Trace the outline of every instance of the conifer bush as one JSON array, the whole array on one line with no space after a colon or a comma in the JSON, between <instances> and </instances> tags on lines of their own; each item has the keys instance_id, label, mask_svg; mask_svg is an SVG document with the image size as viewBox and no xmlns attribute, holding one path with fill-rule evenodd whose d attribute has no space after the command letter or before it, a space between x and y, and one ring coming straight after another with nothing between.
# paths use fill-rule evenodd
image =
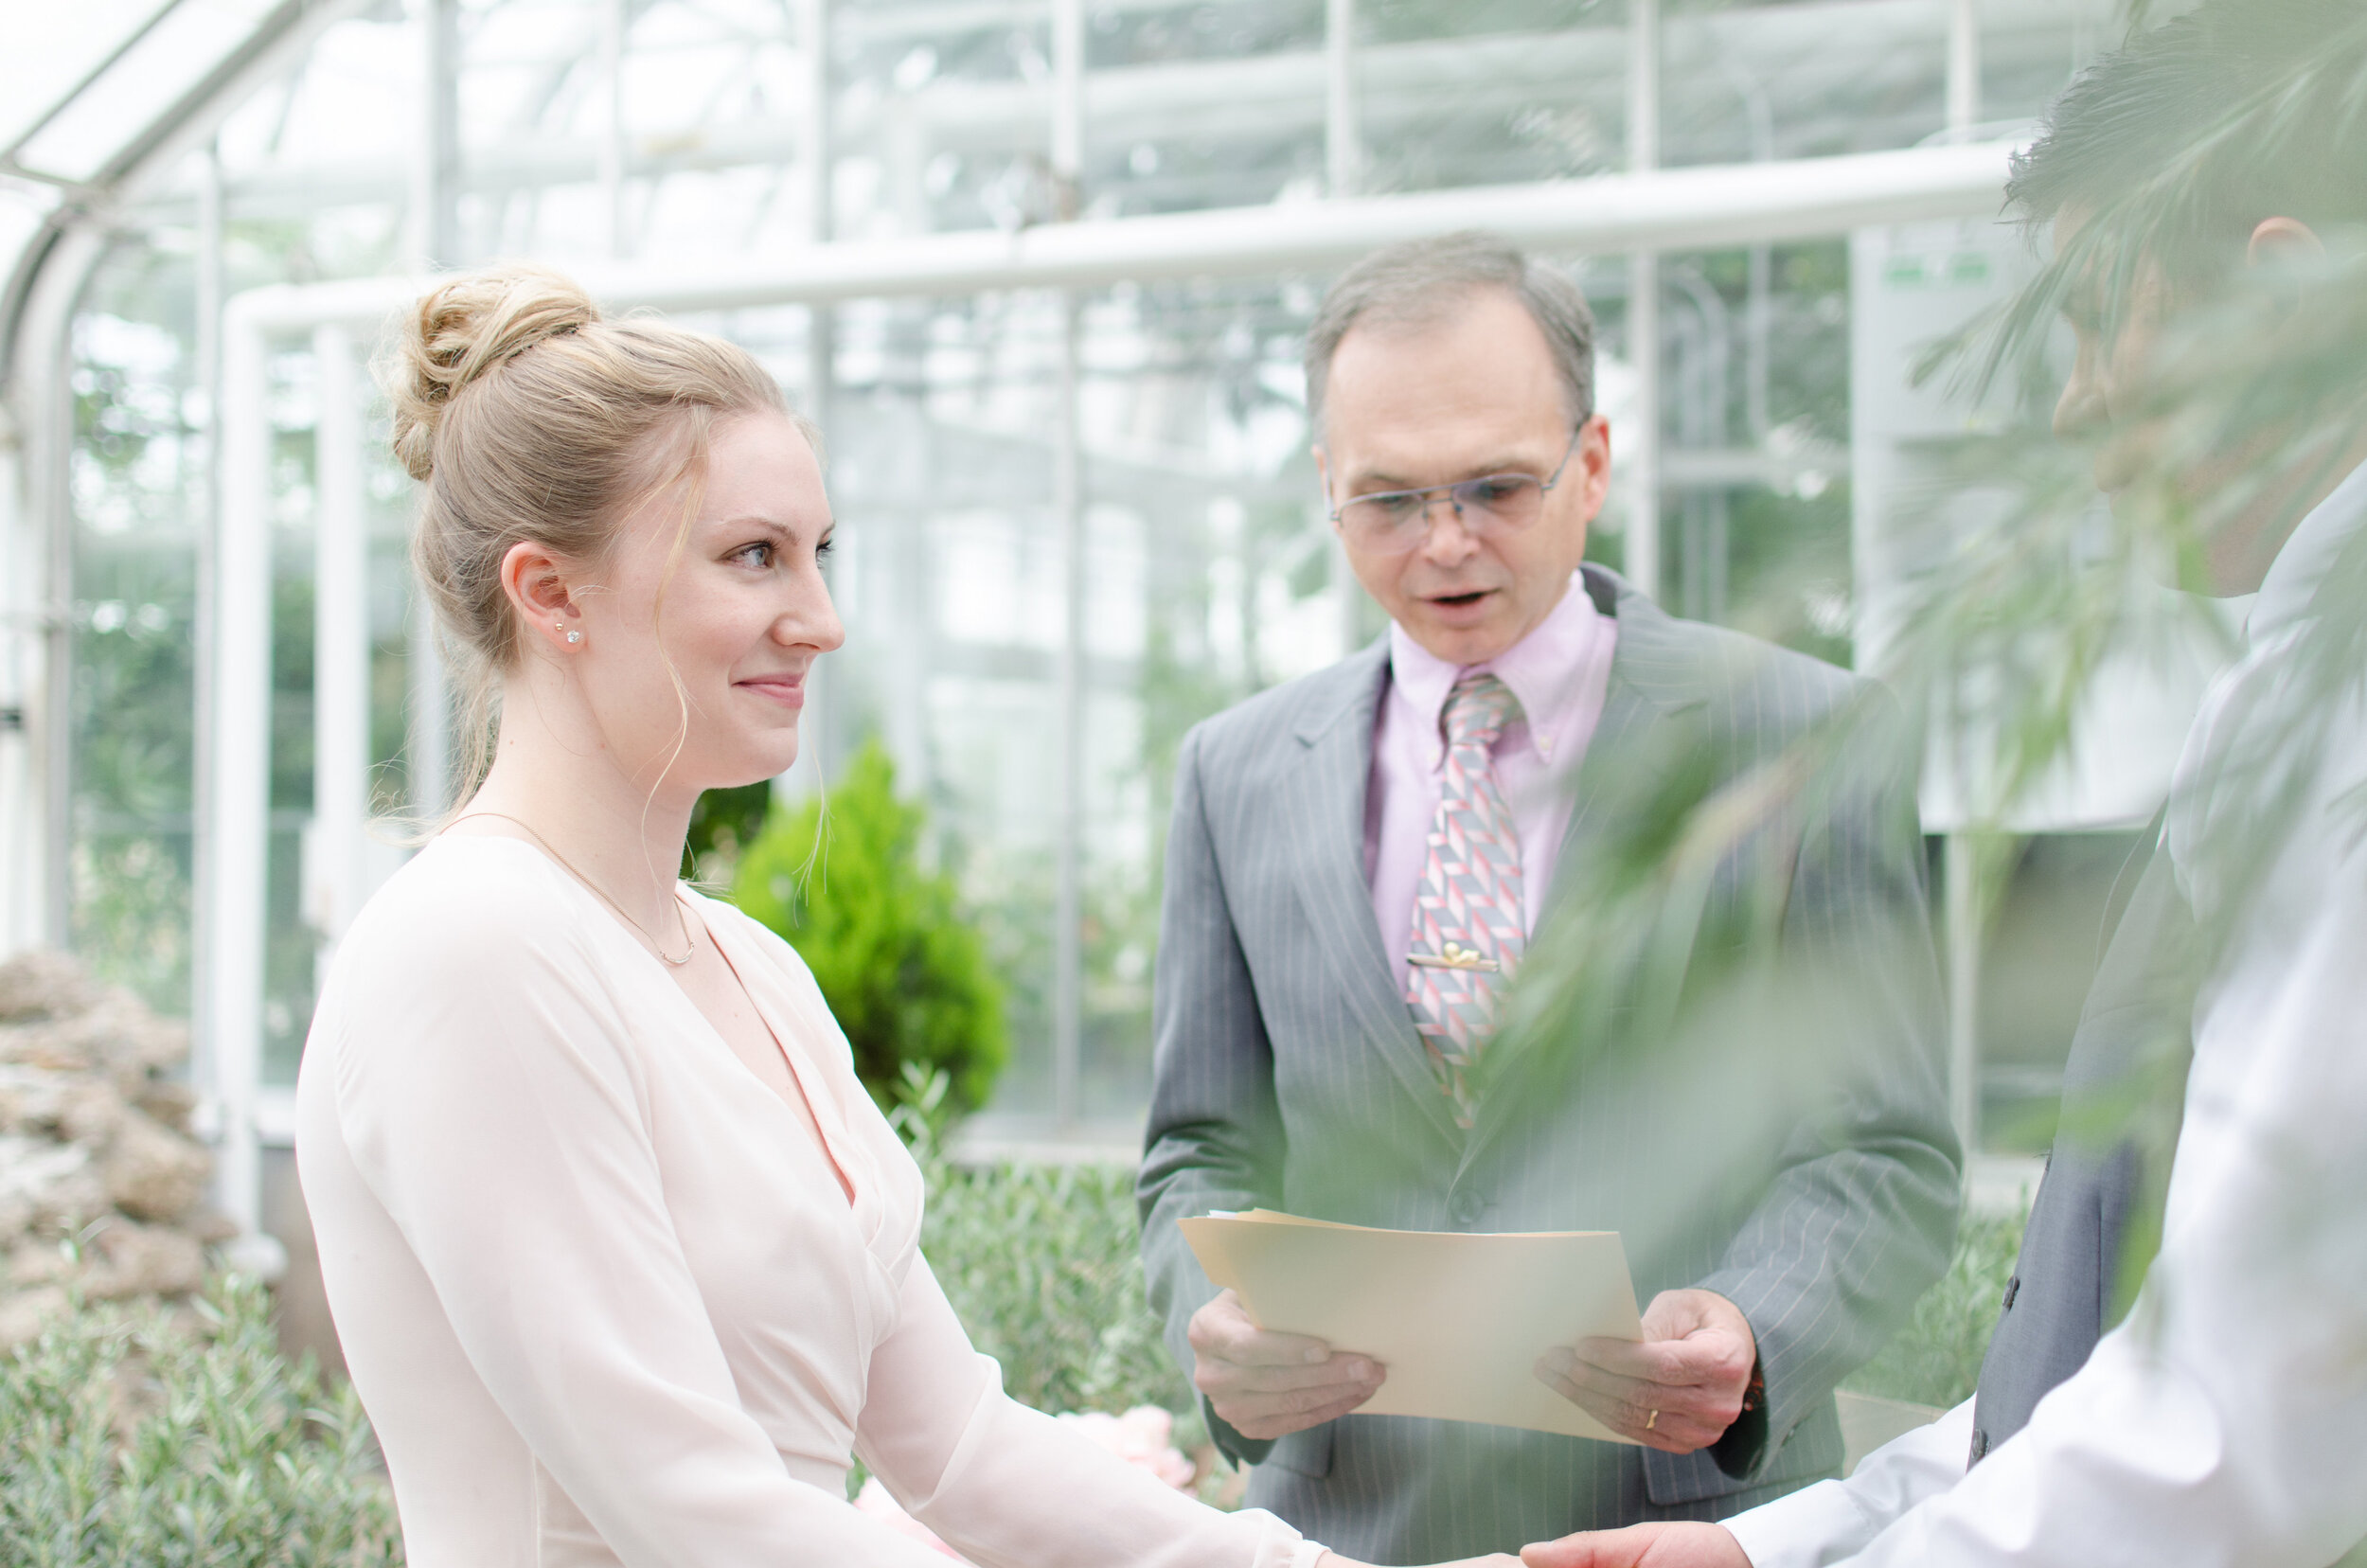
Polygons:
<instances>
[{"instance_id":1,"label":"conifer bush","mask_svg":"<svg viewBox=\"0 0 2367 1568\"><path fill-rule=\"evenodd\" d=\"M953 878L922 863L925 808L896 793L894 764L876 739L863 746L822 800L771 812L761 832L742 850L733 890L738 906L782 935L805 959L851 1044L858 1072L883 1107L899 1103L906 1089L905 1065L945 1073L950 1080L949 1111L957 1114L982 1104L1008 1055L1002 986L988 965L983 940L964 917Z\"/></svg>"}]
</instances>

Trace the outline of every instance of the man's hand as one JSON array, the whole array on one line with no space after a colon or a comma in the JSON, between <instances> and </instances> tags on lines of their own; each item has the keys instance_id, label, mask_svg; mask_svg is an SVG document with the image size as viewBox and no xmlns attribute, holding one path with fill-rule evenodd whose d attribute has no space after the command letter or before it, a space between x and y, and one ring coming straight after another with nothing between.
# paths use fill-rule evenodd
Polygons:
<instances>
[{"instance_id":1,"label":"man's hand","mask_svg":"<svg viewBox=\"0 0 2367 1568\"><path fill-rule=\"evenodd\" d=\"M1186 1331L1196 1358L1194 1383L1219 1416L1245 1437L1264 1441L1323 1424L1368 1401L1385 1379L1384 1368L1367 1357L1345 1353L1336 1355L1320 1340L1262 1330L1250 1318L1234 1292L1226 1289L1193 1316Z\"/></svg>"},{"instance_id":2,"label":"man's hand","mask_svg":"<svg viewBox=\"0 0 2367 1568\"><path fill-rule=\"evenodd\" d=\"M1660 1293L1643 1315L1644 1340L1640 1343L1596 1338L1547 1352L1536 1364L1539 1379L1622 1435L1673 1454L1690 1453L1717 1442L1741 1412L1756 1358L1754 1336L1739 1310L1715 1292L1687 1288Z\"/></svg>"},{"instance_id":3,"label":"man's hand","mask_svg":"<svg viewBox=\"0 0 2367 1568\"><path fill-rule=\"evenodd\" d=\"M1694 1523L1650 1523L1614 1531L1575 1533L1554 1541L1526 1545L1520 1557L1524 1568L1751 1568L1750 1560L1734 1536L1720 1524Z\"/></svg>"}]
</instances>

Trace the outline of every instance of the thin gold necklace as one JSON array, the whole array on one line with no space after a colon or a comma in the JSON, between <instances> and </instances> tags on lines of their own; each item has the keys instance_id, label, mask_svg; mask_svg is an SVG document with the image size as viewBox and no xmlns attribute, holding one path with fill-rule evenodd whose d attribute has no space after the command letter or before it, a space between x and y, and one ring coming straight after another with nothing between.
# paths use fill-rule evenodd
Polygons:
<instances>
[{"instance_id":1,"label":"thin gold necklace","mask_svg":"<svg viewBox=\"0 0 2367 1568\"><path fill-rule=\"evenodd\" d=\"M667 953L658 937L606 893L599 885L575 866L531 825L507 813L478 810L452 819L454 824L474 817L491 817L508 821L524 829L557 862L628 923L649 939L657 957L671 967L683 967L695 955L696 944L678 897L672 901L686 949L681 957L676 957Z\"/></svg>"}]
</instances>

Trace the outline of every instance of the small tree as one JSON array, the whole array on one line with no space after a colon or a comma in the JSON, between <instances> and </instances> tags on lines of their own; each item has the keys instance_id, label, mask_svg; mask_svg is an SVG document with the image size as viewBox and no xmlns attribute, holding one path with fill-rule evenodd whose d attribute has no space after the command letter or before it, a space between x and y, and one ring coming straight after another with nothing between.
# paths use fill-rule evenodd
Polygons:
<instances>
[{"instance_id":1,"label":"small tree","mask_svg":"<svg viewBox=\"0 0 2367 1568\"><path fill-rule=\"evenodd\" d=\"M896 796L894 763L875 739L864 746L828 793L827 812L818 799L787 812L776 808L740 859L734 890L739 907L781 935L804 957L851 1043L858 1072L882 1108L895 1107L939 1071L949 1080L952 1109L964 1112L982 1104L1008 1054L1002 991L976 931L963 919L953 880L922 866L917 850L926 809Z\"/></svg>"}]
</instances>

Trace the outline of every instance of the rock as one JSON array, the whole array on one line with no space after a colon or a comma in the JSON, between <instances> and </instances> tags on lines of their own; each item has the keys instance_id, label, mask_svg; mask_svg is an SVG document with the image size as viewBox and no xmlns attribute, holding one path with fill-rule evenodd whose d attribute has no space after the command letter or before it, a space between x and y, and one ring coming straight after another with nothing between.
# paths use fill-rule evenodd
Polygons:
<instances>
[{"instance_id":1,"label":"rock","mask_svg":"<svg viewBox=\"0 0 2367 1568\"><path fill-rule=\"evenodd\" d=\"M95 1167L90 1149L82 1145L55 1143L20 1135L0 1136L0 1202L11 1198L23 1201L31 1211L30 1227L69 1234L111 1209L104 1184Z\"/></svg>"},{"instance_id":2,"label":"rock","mask_svg":"<svg viewBox=\"0 0 2367 1568\"><path fill-rule=\"evenodd\" d=\"M98 984L69 956L36 952L0 965L0 1345L23 1342L73 1298L184 1297L203 1285L208 1247L237 1239L237 1227L200 1206L214 1165L210 1151L187 1133L197 1098L188 1087L164 1077L189 1054L186 1026L153 1014L133 991Z\"/></svg>"},{"instance_id":3,"label":"rock","mask_svg":"<svg viewBox=\"0 0 2367 1568\"><path fill-rule=\"evenodd\" d=\"M80 1080L70 1074L16 1062L0 1063L0 1132L15 1132L28 1129L50 1130L57 1128L69 1093Z\"/></svg>"},{"instance_id":4,"label":"rock","mask_svg":"<svg viewBox=\"0 0 2367 1568\"><path fill-rule=\"evenodd\" d=\"M97 1003L101 993L79 962L67 954L51 950L32 950L0 963L0 1023L12 1023L75 1015L87 1010Z\"/></svg>"},{"instance_id":5,"label":"rock","mask_svg":"<svg viewBox=\"0 0 2367 1568\"><path fill-rule=\"evenodd\" d=\"M202 1198L214 1166L211 1157L203 1148L139 1111L118 1105L118 1119L102 1166L106 1193L116 1207L137 1219L169 1222L187 1213Z\"/></svg>"},{"instance_id":6,"label":"rock","mask_svg":"<svg viewBox=\"0 0 2367 1568\"><path fill-rule=\"evenodd\" d=\"M150 1078L143 1081L128 1098L142 1113L177 1133L187 1134L197 1103L197 1095L189 1085L169 1079Z\"/></svg>"},{"instance_id":7,"label":"rock","mask_svg":"<svg viewBox=\"0 0 2367 1568\"><path fill-rule=\"evenodd\" d=\"M103 1225L93 1238L83 1277L84 1292L93 1299L116 1299L138 1295L171 1296L192 1292L203 1287L205 1272L205 1249L195 1238L174 1229L118 1220Z\"/></svg>"},{"instance_id":8,"label":"rock","mask_svg":"<svg viewBox=\"0 0 2367 1568\"><path fill-rule=\"evenodd\" d=\"M8 1280L10 1286L18 1290L52 1284L64 1284L78 1273L78 1265L70 1250L62 1243L28 1239L12 1248L8 1259Z\"/></svg>"},{"instance_id":9,"label":"rock","mask_svg":"<svg viewBox=\"0 0 2367 1568\"><path fill-rule=\"evenodd\" d=\"M241 1233L238 1221L218 1212L202 1209L179 1221L179 1228L210 1247L231 1240Z\"/></svg>"},{"instance_id":10,"label":"rock","mask_svg":"<svg viewBox=\"0 0 2367 1568\"><path fill-rule=\"evenodd\" d=\"M127 1117L134 1115L106 1079L93 1078L76 1081L62 1097L56 1123L59 1132L71 1143L100 1147L112 1141Z\"/></svg>"},{"instance_id":11,"label":"rock","mask_svg":"<svg viewBox=\"0 0 2367 1568\"><path fill-rule=\"evenodd\" d=\"M20 1292L0 1300L0 1348L12 1348L35 1339L47 1321L70 1309L70 1300L64 1287L47 1286Z\"/></svg>"},{"instance_id":12,"label":"rock","mask_svg":"<svg viewBox=\"0 0 2367 1568\"><path fill-rule=\"evenodd\" d=\"M89 1071L95 1064L89 1042L72 1020L17 1024L0 1028L0 1062L16 1063L49 1071L80 1073Z\"/></svg>"}]
</instances>

